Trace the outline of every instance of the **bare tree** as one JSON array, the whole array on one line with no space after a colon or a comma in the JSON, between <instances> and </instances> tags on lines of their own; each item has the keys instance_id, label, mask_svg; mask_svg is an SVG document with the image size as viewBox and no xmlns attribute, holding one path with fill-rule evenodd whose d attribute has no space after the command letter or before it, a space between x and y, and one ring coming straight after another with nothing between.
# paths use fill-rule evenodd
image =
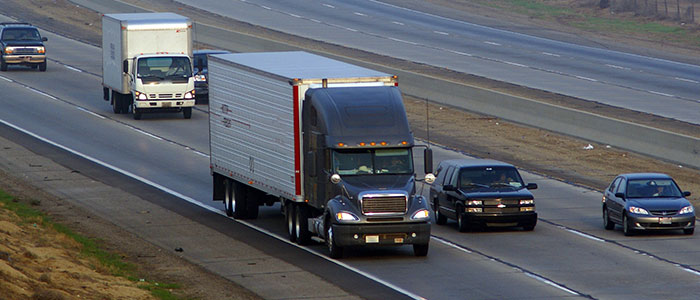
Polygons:
<instances>
[{"instance_id":1,"label":"bare tree","mask_svg":"<svg viewBox=\"0 0 700 300\"><path fill-rule=\"evenodd\" d=\"M676 19L679 20L681 19L680 10L680 0L677 0L677 12Z\"/></svg>"}]
</instances>

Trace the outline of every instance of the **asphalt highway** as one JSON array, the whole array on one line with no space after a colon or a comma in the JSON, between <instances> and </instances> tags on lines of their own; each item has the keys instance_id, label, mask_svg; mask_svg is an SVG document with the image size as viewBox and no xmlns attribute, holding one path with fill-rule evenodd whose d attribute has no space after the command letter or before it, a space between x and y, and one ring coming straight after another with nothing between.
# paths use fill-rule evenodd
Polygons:
<instances>
[{"instance_id":1,"label":"asphalt highway","mask_svg":"<svg viewBox=\"0 0 700 300\"><path fill-rule=\"evenodd\" d=\"M426 258L416 258L409 247L359 249L338 262L345 270L379 283L409 298L444 299L572 299L581 298L604 299L695 299L700 292L700 239L675 232L624 237L620 229L604 232L600 215L600 193L530 173L523 173L527 182L537 182L540 188L534 191L541 220L532 233L516 229L494 230L472 233L458 233L454 221L445 226L434 226L430 252ZM51 59L46 73L19 67L0 74L0 88L3 92L0 120L4 124L62 146L99 165L106 166L145 185L128 191L137 195L156 189L174 196L171 207L182 210L195 205L206 210L213 216L220 216L223 204L211 201L211 179L208 170L207 106L199 106L190 120L183 120L181 114L146 115L143 120L135 121L128 115L114 115L108 103L102 100L100 60L101 52L99 48L46 33L51 43ZM269 243L249 242L257 247L279 248L286 244L283 221L278 206L262 208L260 219L244 222L229 219L232 228L244 225L281 238L270 239ZM465 155L435 146L435 162ZM326 248L313 244L304 255L325 256ZM228 273L223 265L208 264L212 271L224 275ZM166 234L159 239L180 240L180 236ZM104 209L121 210L130 208L115 205ZM295 260L280 253L280 259ZM189 257L197 262L202 257ZM199 244L203 248L216 245Z\"/></svg>"}]
</instances>

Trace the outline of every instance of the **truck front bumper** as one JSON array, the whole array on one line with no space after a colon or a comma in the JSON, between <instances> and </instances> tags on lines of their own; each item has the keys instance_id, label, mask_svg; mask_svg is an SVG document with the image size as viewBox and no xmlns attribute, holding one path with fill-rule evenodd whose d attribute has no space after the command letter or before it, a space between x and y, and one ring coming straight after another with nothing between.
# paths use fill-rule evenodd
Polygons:
<instances>
[{"instance_id":1,"label":"truck front bumper","mask_svg":"<svg viewBox=\"0 0 700 300\"><path fill-rule=\"evenodd\" d=\"M195 104L195 99L170 99L168 100L139 100L135 101L136 108L141 109L147 109L151 108L156 109L181 108L188 107L193 107Z\"/></svg>"},{"instance_id":2,"label":"truck front bumper","mask_svg":"<svg viewBox=\"0 0 700 300\"><path fill-rule=\"evenodd\" d=\"M423 223L393 224L359 224L355 225L339 224L332 224L334 239L338 246L388 245L419 244L428 244L430 239L430 223Z\"/></svg>"},{"instance_id":3,"label":"truck front bumper","mask_svg":"<svg viewBox=\"0 0 700 300\"><path fill-rule=\"evenodd\" d=\"M37 64L46 62L46 56L44 55L26 54L28 55L5 55L1 58L8 64Z\"/></svg>"}]
</instances>

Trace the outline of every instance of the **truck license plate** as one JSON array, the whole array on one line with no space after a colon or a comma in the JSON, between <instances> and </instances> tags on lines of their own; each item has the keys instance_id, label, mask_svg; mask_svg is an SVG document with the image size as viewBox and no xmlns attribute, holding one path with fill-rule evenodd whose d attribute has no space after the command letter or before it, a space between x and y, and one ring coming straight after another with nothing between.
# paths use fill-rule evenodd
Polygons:
<instances>
[{"instance_id":1,"label":"truck license plate","mask_svg":"<svg viewBox=\"0 0 700 300\"><path fill-rule=\"evenodd\" d=\"M377 235L368 235L366 236L365 237L365 242L368 243L379 243L379 236Z\"/></svg>"},{"instance_id":2,"label":"truck license plate","mask_svg":"<svg viewBox=\"0 0 700 300\"><path fill-rule=\"evenodd\" d=\"M662 224L671 224L672 222L672 218L670 217L660 217L659 219L659 223Z\"/></svg>"},{"instance_id":3,"label":"truck license plate","mask_svg":"<svg viewBox=\"0 0 700 300\"><path fill-rule=\"evenodd\" d=\"M22 60L25 62L29 62L31 61L31 57L29 56L26 56L22 57Z\"/></svg>"},{"instance_id":4,"label":"truck license plate","mask_svg":"<svg viewBox=\"0 0 700 300\"><path fill-rule=\"evenodd\" d=\"M171 107L171 103L169 102L163 102L162 105L162 107L166 108Z\"/></svg>"}]
</instances>

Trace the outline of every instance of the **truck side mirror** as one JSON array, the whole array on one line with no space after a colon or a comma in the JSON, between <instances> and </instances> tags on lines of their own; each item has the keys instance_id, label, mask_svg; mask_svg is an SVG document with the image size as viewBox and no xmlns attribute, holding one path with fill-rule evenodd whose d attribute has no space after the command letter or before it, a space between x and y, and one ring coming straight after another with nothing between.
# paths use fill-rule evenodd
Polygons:
<instances>
[{"instance_id":1,"label":"truck side mirror","mask_svg":"<svg viewBox=\"0 0 700 300\"><path fill-rule=\"evenodd\" d=\"M124 60L123 62L122 69L123 73L128 73L128 60Z\"/></svg>"},{"instance_id":2,"label":"truck side mirror","mask_svg":"<svg viewBox=\"0 0 700 300\"><path fill-rule=\"evenodd\" d=\"M531 190L537 189L538 187L539 186L535 183L530 183L526 185L526 189Z\"/></svg>"},{"instance_id":3,"label":"truck side mirror","mask_svg":"<svg viewBox=\"0 0 700 300\"><path fill-rule=\"evenodd\" d=\"M444 187L443 185L443 190L446 191L456 191L456 188L452 185L445 185Z\"/></svg>"},{"instance_id":4,"label":"truck side mirror","mask_svg":"<svg viewBox=\"0 0 700 300\"><path fill-rule=\"evenodd\" d=\"M625 197L624 193L618 193L620 192L616 193L615 192L615 197L619 198L624 199Z\"/></svg>"},{"instance_id":5,"label":"truck side mirror","mask_svg":"<svg viewBox=\"0 0 700 300\"><path fill-rule=\"evenodd\" d=\"M48 38L46 37L42 37L42 41L46 42L47 40L48 42Z\"/></svg>"},{"instance_id":6,"label":"truck side mirror","mask_svg":"<svg viewBox=\"0 0 700 300\"><path fill-rule=\"evenodd\" d=\"M431 148L428 148L424 149L424 173L429 174L427 173L432 173L433 167L433 159L432 150Z\"/></svg>"}]
</instances>

